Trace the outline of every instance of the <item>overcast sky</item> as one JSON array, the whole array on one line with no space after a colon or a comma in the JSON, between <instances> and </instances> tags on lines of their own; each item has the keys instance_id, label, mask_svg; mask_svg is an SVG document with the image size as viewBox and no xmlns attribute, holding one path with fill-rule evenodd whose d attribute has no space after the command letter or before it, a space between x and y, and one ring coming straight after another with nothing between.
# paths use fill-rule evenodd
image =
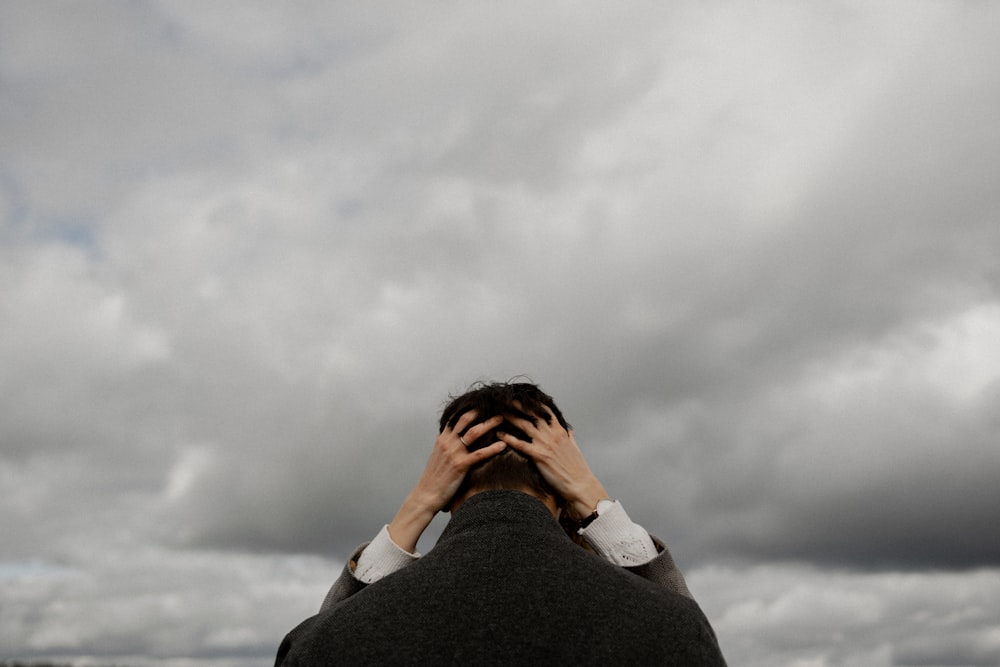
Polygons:
<instances>
[{"instance_id":1,"label":"overcast sky","mask_svg":"<svg viewBox=\"0 0 1000 667\"><path fill-rule=\"evenodd\" d=\"M600 478L637 521L671 545L733 666L863 667L1000 665L1000 4L989 2L528 3L5 2L0 12L0 658L165 667L268 666L284 633L316 610L350 550L388 521L423 468L443 401L476 380L527 375L556 397ZM419 545L428 550L444 516Z\"/></svg>"}]
</instances>

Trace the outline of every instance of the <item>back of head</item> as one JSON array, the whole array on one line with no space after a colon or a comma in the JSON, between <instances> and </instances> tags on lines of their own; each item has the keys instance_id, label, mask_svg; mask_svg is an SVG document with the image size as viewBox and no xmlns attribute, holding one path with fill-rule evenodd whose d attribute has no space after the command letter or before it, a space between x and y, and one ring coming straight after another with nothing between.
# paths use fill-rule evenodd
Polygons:
<instances>
[{"instance_id":1,"label":"back of head","mask_svg":"<svg viewBox=\"0 0 1000 667\"><path fill-rule=\"evenodd\" d=\"M473 409L476 413L475 424L496 416L516 416L536 422L540 419L550 421L549 409L563 428L571 428L552 398L536 385L525 382L507 382L503 383L477 383L462 395L453 397L442 413L438 431L455 426L461 415ZM545 481L533 461L510 447L499 454L478 464L469 470L455 497L460 498L470 491L509 489L525 490L539 496L552 496L560 505L562 500ZM526 434L505 419L498 427L479 437L474 443L470 443L470 452L497 442L496 430L505 431L522 440L531 440Z\"/></svg>"}]
</instances>

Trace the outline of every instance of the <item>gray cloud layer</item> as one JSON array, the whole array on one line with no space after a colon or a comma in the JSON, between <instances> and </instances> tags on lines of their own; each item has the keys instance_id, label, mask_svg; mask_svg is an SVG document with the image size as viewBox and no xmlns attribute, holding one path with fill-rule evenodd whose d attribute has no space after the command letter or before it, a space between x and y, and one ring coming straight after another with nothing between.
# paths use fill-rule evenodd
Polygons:
<instances>
[{"instance_id":1,"label":"gray cloud layer","mask_svg":"<svg viewBox=\"0 0 1000 667\"><path fill-rule=\"evenodd\" d=\"M0 659L37 656L157 664L267 664L282 633L315 608L345 554L389 518L422 468L442 401L474 380L527 373L558 399L600 476L638 522L666 538L688 571L734 665L998 664L995 594L1000 541L996 536L1000 306L998 14L990 4L838 4L825 8L630 5L626 8L440 5L430 8L241 5L238 10L179 3L68 5L6 3L0 10L0 221L0 479L6 499L0 509L0 578L11 595L0 613Z\"/></svg>"}]
</instances>

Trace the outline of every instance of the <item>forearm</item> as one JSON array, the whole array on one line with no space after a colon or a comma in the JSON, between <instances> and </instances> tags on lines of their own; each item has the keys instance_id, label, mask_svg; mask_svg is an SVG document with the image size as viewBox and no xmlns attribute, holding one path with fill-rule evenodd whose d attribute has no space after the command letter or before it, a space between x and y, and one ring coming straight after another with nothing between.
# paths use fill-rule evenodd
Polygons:
<instances>
[{"instance_id":1,"label":"forearm","mask_svg":"<svg viewBox=\"0 0 1000 667\"><path fill-rule=\"evenodd\" d=\"M425 469L419 481L406 498L387 528L394 542L408 552L413 552L421 535L439 511L445 508L452 499L469 468L503 450L507 446L501 442L496 442L471 452L467 448L482 435L499 425L502 420L502 416L495 416L472 426L477 412L471 410L464 413L455 425L445 428L438 436Z\"/></svg>"},{"instance_id":2,"label":"forearm","mask_svg":"<svg viewBox=\"0 0 1000 667\"><path fill-rule=\"evenodd\" d=\"M394 543L404 550L411 553L415 552L420 537L433 520L438 511L434 504L423 499L416 489L404 501L397 513L388 526L389 535Z\"/></svg>"},{"instance_id":3,"label":"forearm","mask_svg":"<svg viewBox=\"0 0 1000 667\"><path fill-rule=\"evenodd\" d=\"M357 548L351 555L338 578L331 587L325 597L319 612L325 612L339 602L353 595L364 588L367 584L357 579L354 575L358 560L369 544L366 543Z\"/></svg>"},{"instance_id":4,"label":"forearm","mask_svg":"<svg viewBox=\"0 0 1000 667\"><path fill-rule=\"evenodd\" d=\"M692 600L694 598L687 585L684 576L674 561L670 552L662 541L650 536L653 539L659 553L654 559L644 564L624 568L633 573Z\"/></svg>"},{"instance_id":5,"label":"forearm","mask_svg":"<svg viewBox=\"0 0 1000 667\"><path fill-rule=\"evenodd\" d=\"M652 582L690 599L694 599L680 570L675 563L666 545L649 534L645 529L631 521L621 504L617 502L600 514L581 534L596 553L613 564L620 566Z\"/></svg>"},{"instance_id":6,"label":"forearm","mask_svg":"<svg viewBox=\"0 0 1000 667\"><path fill-rule=\"evenodd\" d=\"M592 474L579 483L567 486L563 496L566 501L568 510L574 519L581 520L591 514L595 509L600 501L611 499L602 483Z\"/></svg>"},{"instance_id":7,"label":"forearm","mask_svg":"<svg viewBox=\"0 0 1000 667\"><path fill-rule=\"evenodd\" d=\"M601 510L597 518L579 532L596 552L611 563L622 566L634 566L646 563L654 559L658 554L655 544L647 531L631 520L621 503L617 501L600 502Z\"/></svg>"},{"instance_id":8,"label":"forearm","mask_svg":"<svg viewBox=\"0 0 1000 667\"><path fill-rule=\"evenodd\" d=\"M393 541L388 532L388 526L384 526L370 543L363 544L352 553L339 577L332 586L326 596L320 610L325 611L337 603L349 597L369 585L409 565L420 557L419 553L406 551Z\"/></svg>"}]
</instances>

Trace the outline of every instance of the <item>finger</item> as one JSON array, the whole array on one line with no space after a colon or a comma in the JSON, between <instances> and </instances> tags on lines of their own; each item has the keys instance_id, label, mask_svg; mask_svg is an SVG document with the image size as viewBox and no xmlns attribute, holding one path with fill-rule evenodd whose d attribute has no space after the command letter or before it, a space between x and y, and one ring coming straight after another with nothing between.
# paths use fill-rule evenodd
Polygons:
<instances>
[{"instance_id":1,"label":"finger","mask_svg":"<svg viewBox=\"0 0 1000 667\"><path fill-rule=\"evenodd\" d=\"M471 427L462 435L462 439L467 446L470 445L480 438L481 436L497 426L503 421L503 416L497 415Z\"/></svg>"},{"instance_id":2,"label":"finger","mask_svg":"<svg viewBox=\"0 0 1000 667\"><path fill-rule=\"evenodd\" d=\"M489 458L501 452L506 449L507 445L501 441L497 441L485 447L470 453L469 454L469 458L470 466L481 461Z\"/></svg>"},{"instance_id":3,"label":"finger","mask_svg":"<svg viewBox=\"0 0 1000 667\"><path fill-rule=\"evenodd\" d=\"M519 452L529 455L532 448L532 443L518 438L512 434L498 431L497 436L500 440Z\"/></svg>"},{"instance_id":4,"label":"finger","mask_svg":"<svg viewBox=\"0 0 1000 667\"><path fill-rule=\"evenodd\" d=\"M506 414L507 420L514 426L520 429L521 431L530 436L534 433L537 433L537 422L531 419L531 417L525 413L520 412Z\"/></svg>"},{"instance_id":5,"label":"finger","mask_svg":"<svg viewBox=\"0 0 1000 667\"><path fill-rule=\"evenodd\" d=\"M561 426L552 409L547 405L543 404L542 406L547 414L545 418L546 423L550 425L555 424Z\"/></svg>"},{"instance_id":6,"label":"finger","mask_svg":"<svg viewBox=\"0 0 1000 667\"><path fill-rule=\"evenodd\" d=\"M522 402L518 401L513 401L511 404L514 409L511 414L515 417L521 420L524 420L530 423L533 427L538 425L539 416L527 410Z\"/></svg>"},{"instance_id":7,"label":"finger","mask_svg":"<svg viewBox=\"0 0 1000 667\"><path fill-rule=\"evenodd\" d=\"M446 430L450 430L461 434L471 422L476 418L477 414L476 410L468 410L460 415L454 423L448 425Z\"/></svg>"}]
</instances>

